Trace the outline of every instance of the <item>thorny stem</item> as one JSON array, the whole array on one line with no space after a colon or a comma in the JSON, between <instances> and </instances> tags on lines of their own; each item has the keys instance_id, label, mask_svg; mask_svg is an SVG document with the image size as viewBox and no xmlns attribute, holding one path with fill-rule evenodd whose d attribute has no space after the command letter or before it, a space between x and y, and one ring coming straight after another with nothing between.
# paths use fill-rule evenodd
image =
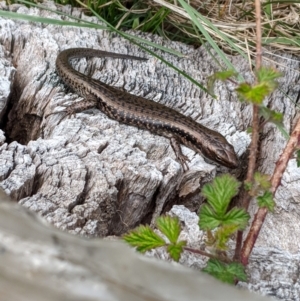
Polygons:
<instances>
[{"instance_id":1,"label":"thorny stem","mask_svg":"<svg viewBox=\"0 0 300 301\"><path fill-rule=\"evenodd\" d=\"M252 136L250 148L249 161L246 179L245 180L246 183L252 183L253 181L254 173L256 165L257 154L258 150L259 132L259 107L253 103L253 109L252 132ZM261 66L262 57L261 36L261 5L260 0L255 0L256 20L256 70L258 71ZM243 231L238 231L236 246L235 253L234 257L236 260L240 258L242 242L243 235ZM243 201L242 202L242 206L247 212L251 199L248 193L244 191L242 194Z\"/></svg>"},{"instance_id":2,"label":"thorny stem","mask_svg":"<svg viewBox=\"0 0 300 301\"><path fill-rule=\"evenodd\" d=\"M289 160L296 148L300 148L300 118L299 118L290 138L281 156L277 162L273 175L271 179L271 191L274 198L275 193L277 189L280 184L282 176L287 166ZM268 211L267 207L260 207L257 212L252 223L250 230L244 243L241 254L241 263L247 266L251 252L258 236L263 223Z\"/></svg>"}]
</instances>

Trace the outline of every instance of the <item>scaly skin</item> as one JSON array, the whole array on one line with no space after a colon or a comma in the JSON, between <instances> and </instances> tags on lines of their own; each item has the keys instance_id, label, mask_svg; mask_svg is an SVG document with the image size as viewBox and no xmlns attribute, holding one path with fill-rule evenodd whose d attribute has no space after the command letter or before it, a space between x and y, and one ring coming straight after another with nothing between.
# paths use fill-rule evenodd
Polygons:
<instances>
[{"instance_id":1,"label":"scaly skin","mask_svg":"<svg viewBox=\"0 0 300 301\"><path fill-rule=\"evenodd\" d=\"M95 80L73 69L70 63L71 58L92 57L108 57L139 60L146 60L142 58L97 50L85 48L73 48L62 51L58 56L56 62L56 68L59 75L68 86L80 95L85 98L85 103L78 105L79 104L72 105L66 110L69 114L76 113L88 108L95 107L99 109L109 117L123 123L143 129L148 130L153 133L159 135L169 138L177 157L182 164L183 168L187 167L186 162L186 157L182 155L180 148L177 144L182 144L205 156L207 158L229 168L236 168L238 165L238 160L233 148L221 134L217 132L207 128L196 122L191 118L183 115L176 111L161 104L133 95L110 86L100 81Z\"/></svg>"}]
</instances>

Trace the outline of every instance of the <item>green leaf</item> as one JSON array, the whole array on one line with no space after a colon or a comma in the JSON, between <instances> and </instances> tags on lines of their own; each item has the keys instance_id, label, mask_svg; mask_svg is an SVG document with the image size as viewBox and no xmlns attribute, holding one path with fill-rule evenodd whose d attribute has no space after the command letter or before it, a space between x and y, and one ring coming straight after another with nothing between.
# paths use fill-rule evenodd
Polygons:
<instances>
[{"instance_id":1,"label":"green leaf","mask_svg":"<svg viewBox=\"0 0 300 301\"><path fill-rule=\"evenodd\" d=\"M252 127L248 127L246 130L247 133L250 134L253 132L253 128Z\"/></svg>"},{"instance_id":2,"label":"green leaf","mask_svg":"<svg viewBox=\"0 0 300 301\"><path fill-rule=\"evenodd\" d=\"M283 125L279 124L275 124L281 133L283 137L284 137L287 141L290 137L287 131L284 127Z\"/></svg>"},{"instance_id":3,"label":"green leaf","mask_svg":"<svg viewBox=\"0 0 300 301\"><path fill-rule=\"evenodd\" d=\"M285 138L285 139L289 139L289 135L287 131L284 127L283 122L283 115L282 113L271 110L268 108L264 106L261 106L259 109L259 114L264 117L264 119L275 124Z\"/></svg>"},{"instance_id":4,"label":"green leaf","mask_svg":"<svg viewBox=\"0 0 300 301\"><path fill-rule=\"evenodd\" d=\"M168 238L170 242L174 244L176 243L180 233L181 229L180 223L178 218L176 217L164 216L160 216L162 217L158 217L156 221L156 224L159 230Z\"/></svg>"},{"instance_id":5,"label":"green leaf","mask_svg":"<svg viewBox=\"0 0 300 301\"><path fill-rule=\"evenodd\" d=\"M269 211L273 212L274 210L275 204L272 193L270 191L266 191L262 196L258 196L257 199L257 200L259 207L266 207Z\"/></svg>"},{"instance_id":6,"label":"green leaf","mask_svg":"<svg viewBox=\"0 0 300 301\"><path fill-rule=\"evenodd\" d=\"M259 187L264 190L268 190L271 187L270 176L266 174L263 174L259 172L255 172L254 176L254 180Z\"/></svg>"},{"instance_id":7,"label":"green leaf","mask_svg":"<svg viewBox=\"0 0 300 301\"><path fill-rule=\"evenodd\" d=\"M214 92L214 86L216 81L219 80L224 81L233 76L235 76L238 74L233 70L227 70L225 71L217 72L207 78L207 88L211 95L215 95Z\"/></svg>"},{"instance_id":8,"label":"green leaf","mask_svg":"<svg viewBox=\"0 0 300 301\"><path fill-rule=\"evenodd\" d=\"M219 216L223 216L226 212L229 204L232 198L237 194L240 184L234 177L228 174L223 175L215 178L212 183L208 183L203 186L201 194L205 197L215 212Z\"/></svg>"},{"instance_id":9,"label":"green leaf","mask_svg":"<svg viewBox=\"0 0 300 301\"><path fill-rule=\"evenodd\" d=\"M271 86L267 84L263 82L263 83L258 84L253 86L251 91L249 95L246 97L250 97L247 99L253 103L258 105L262 104L263 101L265 97L269 95L273 90L269 87Z\"/></svg>"},{"instance_id":10,"label":"green leaf","mask_svg":"<svg viewBox=\"0 0 300 301\"><path fill-rule=\"evenodd\" d=\"M259 110L259 114L264 117L264 119L271 122L275 124L280 124L282 125L283 118L283 114L270 109L264 106L261 106Z\"/></svg>"},{"instance_id":11,"label":"green leaf","mask_svg":"<svg viewBox=\"0 0 300 301\"><path fill-rule=\"evenodd\" d=\"M123 236L123 239L129 244L134 247L136 247L139 252L143 253L154 248L160 247L166 245L166 242L148 226L139 226L139 227L127 234Z\"/></svg>"},{"instance_id":12,"label":"green leaf","mask_svg":"<svg viewBox=\"0 0 300 301\"><path fill-rule=\"evenodd\" d=\"M233 70L225 70L227 71L217 72L214 74L215 78L219 80L224 81L230 78L230 77L237 76L237 73Z\"/></svg>"},{"instance_id":13,"label":"green leaf","mask_svg":"<svg viewBox=\"0 0 300 301\"><path fill-rule=\"evenodd\" d=\"M259 70L255 72L258 84L258 86L267 87L265 92L259 91L262 93L261 96L266 96L272 92L277 88L278 84L276 80L277 79L283 75L275 69L273 68L262 66Z\"/></svg>"},{"instance_id":14,"label":"green leaf","mask_svg":"<svg viewBox=\"0 0 300 301\"><path fill-rule=\"evenodd\" d=\"M254 184L248 181L245 181L244 184L244 188L246 191L250 191L252 189L253 185Z\"/></svg>"},{"instance_id":15,"label":"green leaf","mask_svg":"<svg viewBox=\"0 0 300 301\"><path fill-rule=\"evenodd\" d=\"M205 230L212 230L218 227L221 223L221 222L218 218L217 214L214 211L210 205L206 204L202 206L199 215L199 225L200 229Z\"/></svg>"},{"instance_id":16,"label":"green leaf","mask_svg":"<svg viewBox=\"0 0 300 301\"><path fill-rule=\"evenodd\" d=\"M242 208L233 207L230 211L226 213L223 219L222 224L227 225L237 225L238 229L241 230L245 229L246 226L250 217L248 213Z\"/></svg>"},{"instance_id":17,"label":"green leaf","mask_svg":"<svg viewBox=\"0 0 300 301\"><path fill-rule=\"evenodd\" d=\"M236 89L237 92L240 97L245 100L251 103L259 105L263 103L264 98L272 91L269 84L268 84L264 82L258 84L251 87L251 85L247 83L243 83L239 85Z\"/></svg>"},{"instance_id":18,"label":"green leaf","mask_svg":"<svg viewBox=\"0 0 300 301\"><path fill-rule=\"evenodd\" d=\"M235 89L238 94L238 96L244 100L247 100L246 96L244 96L251 92L252 86L248 83L244 82L244 83L239 84L239 86Z\"/></svg>"},{"instance_id":19,"label":"green leaf","mask_svg":"<svg viewBox=\"0 0 300 301\"><path fill-rule=\"evenodd\" d=\"M238 263L232 263L226 264L221 262L216 259L209 259L207 266L202 270L205 272L226 283L233 284L234 284L236 280L243 281L247 281L247 277L245 272L245 268L242 264Z\"/></svg>"},{"instance_id":20,"label":"green leaf","mask_svg":"<svg viewBox=\"0 0 300 301\"><path fill-rule=\"evenodd\" d=\"M139 20L140 20L138 17L133 19L132 28L133 29L137 28L140 24Z\"/></svg>"},{"instance_id":21,"label":"green leaf","mask_svg":"<svg viewBox=\"0 0 300 301\"><path fill-rule=\"evenodd\" d=\"M225 225L219 228L216 232L214 238L215 236L215 244L214 244L216 249L219 250L225 251L228 248L227 243L231 235L237 231L238 229L238 225L230 224L232 225Z\"/></svg>"},{"instance_id":22,"label":"green leaf","mask_svg":"<svg viewBox=\"0 0 300 301\"><path fill-rule=\"evenodd\" d=\"M199 225L200 229L205 230L212 230L216 228L221 225L235 225L239 228L237 229L243 230L247 225L248 221L250 217L248 213L243 209L234 207L230 211L223 215L219 215L214 211L210 205L206 204L201 207L201 209L199 215Z\"/></svg>"},{"instance_id":23,"label":"green leaf","mask_svg":"<svg viewBox=\"0 0 300 301\"><path fill-rule=\"evenodd\" d=\"M204 185L201 194L208 200L208 204L203 205L200 211L199 216L199 227L204 230L212 230L219 226L228 219L231 220L231 215L227 216L226 214L228 206L232 198L237 194L240 183L232 176L228 174L223 175L215 178L212 183Z\"/></svg>"},{"instance_id":24,"label":"green leaf","mask_svg":"<svg viewBox=\"0 0 300 301\"><path fill-rule=\"evenodd\" d=\"M273 68L262 66L259 70L255 72L255 73L258 83L267 82L274 82L274 80L280 78L278 77L282 77L282 73Z\"/></svg>"},{"instance_id":25,"label":"green leaf","mask_svg":"<svg viewBox=\"0 0 300 301\"><path fill-rule=\"evenodd\" d=\"M181 241L175 244L171 244L167 246L167 250L171 257L171 258L177 262L178 262L183 251L183 247L186 246L186 241Z\"/></svg>"}]
</instances>

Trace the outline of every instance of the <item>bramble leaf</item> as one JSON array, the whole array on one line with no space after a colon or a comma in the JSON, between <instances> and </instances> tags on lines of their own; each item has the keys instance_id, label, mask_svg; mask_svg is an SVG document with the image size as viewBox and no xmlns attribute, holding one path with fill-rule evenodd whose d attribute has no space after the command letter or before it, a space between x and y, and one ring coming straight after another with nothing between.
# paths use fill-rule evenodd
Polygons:
<instances>
[{"instance_id":1,"label":"bramble leaf","mask_svg":"<svg viewBox=\"0 0 300 301\"><path fill-rule=\"evenodd\" d=\"M274 124L275 124L282 134L286 139L289 139L289 135L283 124L283 114L270 109L264 106L262 106L259 108L259 112L260 116L263 116L265 120Z\"/></svg>"},{"instance_id":2,"label":"bramble leaf","mask_svg":"<svg viewBox=\"0 0 300 301\"><path fill-rule=\"evenodd\" d=\"M230 211L223 215L217 215L208 204L206 204L202 206L202 207L199 214L199 225L200 229L205 230L212 230L222 225L235 225L237 226L239 230L243 230L247 225L248 221L250 217L248 213L243 209L234 207Z\"/></svg>"},{"instance_id":3,"label":"bramble leaf","mask_svg":"<svg viewBox=\"0 0 300 301\"><path fill-rule=\"evenodd\" d=\"M254 104L260 105L263 101L266 96L271 92L269 85L263 82L252 86L252 88L249 84L245 83L240 84L240 86L236 88L236 90L240 97L245 100Z\"/></svg>"},{"instance_id":4,"label":"bramble leaf","mask_svg":"<svg viewBox=\"0 0 300 301\"><path fill-rule=\"evenodd\" d=\"M244 188L246 191L250 191L253 187L253 183L248 181L245 181L244 184Z\"/></svg>"},{"instance_id":5,"label":"bramble leaf","mask_svg":"<svg viewBox=\"0 0 300 301\"><path fill-rule=\"evenodd\" d=\"M267 207L269 211L273 212L274 210L275 204L272 193L269 191L265 191L263 195L257 197L257 200L259 207Z\"/></svg>"},{"instance_id":6,"label":"bramble leaf","mask_svg":"<svg viewBox=\"0 0 300 301\"><path fill-rule=\"evenodd\" d=\"M212 230L219 226L221 223L221 221L219 220L217 215L211 206L207 204L206 204L202 206L199 215L199 225L200 229L205 230Z\"/></svg>"},{"instance_id":7,"label":"bramble leaf","mask_svg":"<svg viewBox=\"0 0 300 301\"><path fill-rule=\"evenodd\" d=\"M226 216L227 209L230 202L233 197L237 194L240 183L232 176L228 174L223 175L215 178L212 183L206 184L204 185L201 194L208 200L208 204L203 205L200 211L199 216L199 227L204 230L212 230L219 226L224 222L228 224L226 221L228 219L232 222L231 216Z\"/></svg>"},{"instance_id":8,"label":"bramble leaf","mask_svg":"<svg viewBox=\"0 0 300 301\"><path fill-rule=\"evenodd\" d=\"M219 80L224 81L231 77L235 76L238 74L233 70L225 70L227 71L223 71L217 72L214 74L215 78Z\"/></svg>"},{"instance_id":9,"label":"bramble leaf","mask_svg":"<svg viewBox=\"0 0 300 301\"><path fill-rule=\"evenodd\" d=\"M271 82L278 78L282 76L282 73L273 68L262 66L259 70L255 72L257 80L259 83L264 82Z\"/></svg>"},{"instance_id":10,"label":"bramble leaf","mask_svg":"<svg viewBox=\"0 0 300 301\"><path fill-rule=\"evenodd\" d=\"M248 213L242 208L239 208L235 207L233 208L225 214L225 215L222 222L224 225L228 225L232 224L233 225L237 225L238 229L241 230L245 229L246 226L250 217Z\"/></svg>"},{"instance_id":11,"label":"bramble leaf","mask_svg":"<svg viewBox=\"0 0 300 301\"><path fill-rule=\"evenodd\" d=\"M261 105L265 97L275 90L278 84L275 80L283 75L276 70L268 67L261 67L256 73L257 83L251 86L249 83L241 83L236 89L238 94L241 99L257 105ZM278 116L273 115L273 118L280 118L279 114Z\"/></svg>"},{"instance_id":12,"label":"bramble leaf","mask_svg":"<svg viewBox=\"0 0 300 301\"><path fill-rule=\"evenodd\" d=\"M283 114L279 112L277 112L266 107L263 106L259 108L259 111L260 115L264 117L264 119L269 121L275 124L278 124L283 125L282 120L283 122Z\"/></svg>"},{"instance_id":13,"label":"bramble leaf","mask_svg":"<svg viewBox=\"0 0 300 301\"><path fill-rule=\"evenodd\" d=\"M207 266L202 270L205 272L226 283L234 284L236 280L245 281L247 280L247 277L244 269L245 269L243 265L239 263L235 263L235 262L227 264L221 262L216 259L209 259Z\"/></svg>"},{"instance_id":14,"label":"bramble leaf","mask_svg":"<svg viewBox=\"0 0 300 301\"><path fill-rule=\"evenodd\" d=\"M263 174L259 172L255 172L254 176L254 180L259 187L264 190L268 190L271 187L270 176L266 174Z\"/></svg>"},{"instance_id":15,"label":"bramble leaf","mask_svg":"<svg viewBox=\"0 0 300 301\"><path fill-rule=\"evenodd\" d=\"M137 251L143 253L154 248L160 247L166 245L166 242L148 226L139 226L139 227L135 229L129 233L124 235L123 238L126 242L132 246L137 248Z\"/></svg>"},{"instance_id":16,"label":"bramble leaf","mask_svg":"<svg viewBox=\"0 0 300 301\"><path fill-rule=\"evenodd\" d=\"M238 229L238 225L232 224L230 225L225 225L219 228L218 229L215 234L215 245L216 249L221 250L227 250L227 245L226 245L231 235L237 231Z\"/></svg>"},{"instance_id":17,"label":"bramble leaf","mask_svg":"<svg viewBox=\"0 0 300 301\"><path fill-rule=\"evenodd\" d=\"M238 94L243 100L247 100L245 96L243 96L249 94L252 88L252 87L249 83L243 82L245 83L241 83L236 89L236 90Z\"/></svg>"},{"instance_id":18,"label":"bramble leaf","mask_svg":"<svg viewBox=\"0 0 300 301\"><path fill-rule=\"evenodd\" d=\"M180 233L181 229L179 219L176 217L164 216L160 216L162 217L158 217L156 221L157 228L168 238L170 242L174 244L176 243Z\"/></svg>"},{"instance_id":19,"label":"bramble leaf","mask_svg":"<svg viewBox=\"0 0 300 301\"><path fill-rule=\"evenodd\" d=\"M223 216L226 212L229 204L232 198L237 194L240 184L234 177L228 174L223 175L215 178L212 183L208 183L203 186L201 194L205 197L215 212L219 216Z\"/></svg>"},{"instance_id":20,"label":"bramble leaf","mask_svg":"<svg viewBox=\"0 0 300 301\"><path fill-rule=\"evenodd\" d=\"M210 94L213 95L214 95L214 90L215 82L218 80L224 81L233 76L235 76L238 74L233 70L227 70L225 71L217 72L207 78L207 88Z\"/></svg>"},{"instance_id":21,"label":"bramble leaf","mask_svg":"<svg viewBox=\"0 0 300 301\"><path fill-rule=\"evenodd\" d=\"M167 250L170 255L174 261L175 260L177 262L179 261L181 253L183 252L183 247L186 246L186 241L179 241L179 242L175 244L171 244L167 246Z\"/></svg>"}]
</instances>

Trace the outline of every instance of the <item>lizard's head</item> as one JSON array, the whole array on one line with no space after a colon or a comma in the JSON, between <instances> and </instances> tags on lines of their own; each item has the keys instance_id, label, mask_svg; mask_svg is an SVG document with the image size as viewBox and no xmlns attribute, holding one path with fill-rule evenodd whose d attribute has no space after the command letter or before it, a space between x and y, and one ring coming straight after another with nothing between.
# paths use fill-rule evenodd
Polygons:
<instances>
[{"instance_id":1,"label":"lizard's head","mask_svg":"<svg viewBox=\"0 0 300 301\"><path fill-rule=\"evenodd\" d=\"M211 130L208 138L204 143L203 141L204 147L200 147L202 154L209 159L229 168L237 168L239 164L239 162L236 154L232 145L228 143L228 141L222 135L217 132Z\"/></svg>"}]
</instances>

